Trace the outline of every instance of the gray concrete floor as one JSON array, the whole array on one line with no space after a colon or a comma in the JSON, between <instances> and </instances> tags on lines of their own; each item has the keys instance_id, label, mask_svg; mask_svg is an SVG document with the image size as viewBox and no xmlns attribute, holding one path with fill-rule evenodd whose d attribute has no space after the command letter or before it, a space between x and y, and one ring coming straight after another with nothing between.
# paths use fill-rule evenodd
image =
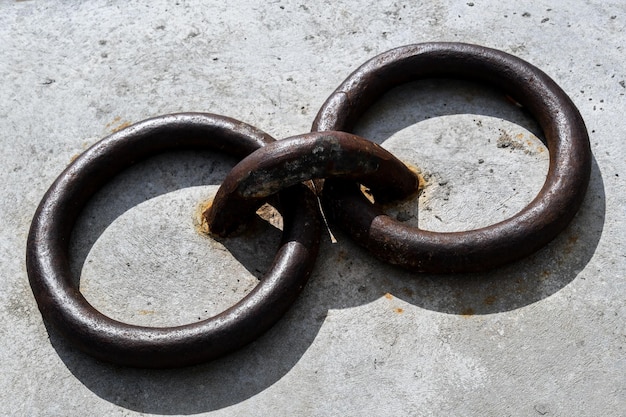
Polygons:
<instances>
[{"instance_id":1,"label":"gray concrete floor","mask_svg":"<svg viewBox=\"0 0 626 417\"><path fill-rule=\"evenodd\" d=\"M575 416L622 416L626 411L625 203L626 69L625 4L619 1L534 1L532 5L512 0L391 2L325 1L125 1L50 2L6 0L0 3L0 200L2 272L0 276L0 414L14 416L256 415ZM353 69L376 54L400 45L437 40L477 43L513 53L543 69L573 98L588 126L594 156L591 183L582 208L572 225L547 247L527 259L486 274L459 276L415 275L378 263L337 230L338 244L325 241L311 281L288 314L258 341L230 356L199 366L166 372L130 369L100 363L73 349L43 323L28 284L24 260L25 239L35 209L44 192L73 157L114 130L152 116L179 111L204 111L236 117L280 138L307 131L320 104ZM73 267L81 279L81 291L94 306L112 317L133 323L157 326L180 324L211 316L236 302L256 284L277 243L280 231L266 226L258 234L219 244L196 233L193 218L198 204L213 194L233 161L214 155L182 152L154 158L123 173L96 196L79 221L72 245ZM388 94L361 121L358 131L422 170L429 184L418 202L394 208L396 215L427 229L443 231L477 228L513 215L533 198L545 179L549 159L535 123L496 92L468 83L435 80L413 83ZM514 138L519 146L498 147L503 138Z\"/></svg>"}]
</instances>

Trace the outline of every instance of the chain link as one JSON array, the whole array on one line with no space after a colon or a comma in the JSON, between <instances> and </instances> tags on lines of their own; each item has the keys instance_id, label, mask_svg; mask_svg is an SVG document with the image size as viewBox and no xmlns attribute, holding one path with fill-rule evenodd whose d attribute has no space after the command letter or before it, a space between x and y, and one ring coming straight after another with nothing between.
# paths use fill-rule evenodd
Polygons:
<instances>
[{"instance_id":1,"label":"chain link","mask_svg":"<svg viewBox=\"0 0 626 417\"><path fill-rule=\"evenodd\" d=\"M320 195L326 217L344 230L379 259L413 270L440 273L480 271L490 269L529 255L551 241L571 220L583 201L590 175L591 155L586 127L572 100L546 74L523 60L500 51L474 45L454 43L429 43L401 47L382 54L363 64L336 89L319 110L310 133L278 141L254 127L226 117L203 113L188 113L167 115L140 122L99 141L68 166L45 194L35 214L28 237L26 259L29 281L43 318L76 347L101 360L129 366L159 368L192 365L222 356L254 340L269 328L287 311L306 283L314 266L320 240L321 218L315 194L301 182L316 180L316 193ZM254 290L232 307L213 317L194 324L165 328L135 326L114 320L95 310L80 293L69 269L68 242L78 215L94 193L116 174L138 161L158 153L187 148L221 151L242 159L226 177L211 206L204 214L211 233L224 237L242 225L267 198L276 194L284 222L282 240L271 267ZM523 210L505 221L481 229L452 233L437 233L409 227L384 214L381 203L413 196L419 189L419 177L385 149L349 132L362 114L386 91L398 85L427 77L451 77L478 81L502 89L529 110L544 130L550 155L550 167L545 184L535 199ZM361 185L370 188L374 202L364 196Z\"/></svg>"}]
</instances>

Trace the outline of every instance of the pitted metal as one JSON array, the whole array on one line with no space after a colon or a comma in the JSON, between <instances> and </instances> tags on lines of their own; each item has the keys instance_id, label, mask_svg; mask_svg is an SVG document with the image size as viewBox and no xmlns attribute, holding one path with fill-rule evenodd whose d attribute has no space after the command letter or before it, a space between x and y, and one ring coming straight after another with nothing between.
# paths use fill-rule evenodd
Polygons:
<instances>
[{"instance_id":1,"label":"pitted metal","mask_svg":"<svg viewBox=\"0 0 626 417\"><path fill-rule=\"evenodd\" d=\"M532 202L513 217L488 227L461 232L436 233L408 226L384 214L380 206L365 199L355 186L344 182L326 181L323 202L327 216L346 231L360 244L381 260L417 271L438 273L483 271L505 264L529 255L548 243L569 224L582 203L590 177L591 154L587 130L580 114L567 94L549 77L539 69L520 59L500 51L474 45L455 43L427 43L398 48L374 57L351 74L326 101L319 111L312 128L313 131L337 130L350 131L363 112L389 89L407 82L432 77L451 77L481 82L501 89L530 111L543 129L550 155L550 166L544 186Z\"/></svg>"},{"instance_id":2,"label":"pitted metal","mask_svg":"<svg viewBox=\"0 0 626 417\"><path fill-rule=\"evenodd\" d=\"M367 186L380 202L406 198L418 192L419 180L416 174L394 156L375 143L351 134L340 132L315 132L284 139L267 145L251 154L234 167L224 180L210 207L205 213L210 232L220 236L225 236L234 231L241 223L241 219L247 219L270 196L282 189L308 180L328 178L349 178Z\"/></svg>"},{"instance_id":3,"label":"pitted metal","mask_svg":"<svg viewBox=\"0 0 626 417\"><path fill-rule=\"evenodd\" d=\"M109 318L92 307L80 293L70 273L68 243L78 214L92 195L116 174L138 161L158 153L184 149L217 150L240 158L275 140L268 135L239 121L210 114L174 114L146 120L116 133L98 142L79 157L60 175L45 195L34 217L28 238L26 262L31 286L43 318L76 347L99 359L123 365L154 368L176 367L200 363L235 350L252 341L274 324L291 305L308 280L318 251L320 230L317 201L310 190L301 185L287 189L280 194L284 226L282 240L272 265L256 287L238 303L225 311L209 319L181 326L162 328L129 325Z\"/></svg>"},{"instance_id":4,"label":"pitted metal","mask_svg":"<svg viewBox=\"0 0 626 417\"><path fill-rule=\"evenodd\" d=\"M590 176L591 156L586 126L572 101L552 79L531 64L503 52L474 45L454 43L427 43L396 48L371 59L349 76L325 102L313 123L313 132L278 141L250 125L225 117L204 113L186 113L162 116L135 124L101 140L72 162L50 187L36 211L28 237L26 259L30 284L44 319L77 348L101 360L136 367L177 367L199 363L234 351L261 335L283 315L308 281L317 255L321 225L316 195L300 182L326 178L321 195L326 215L381 260L416 271L443 273L487 270L527 256L551 241L573 218L584 198ZM162 328L129 325L109 318L92 307L81 294L69 268L69 240L78 216L90 198L112 177L138 161L158 153L190 148L220 151L243 159L228 175L205 216L212 233L223 236L238 228L267 199L277 194L284 221L282 241L272 265L256 287L237 304L208 320L176 327ZM530 111L543 128L550 154L550 166L545 184L534 200L512 218L484 228L462 232L438 233L409 227L385 215L379 203L404 198L418 190L418 177L394 156L372 142L349 133L362 114L387 90L403 83L430 77L453 77L482 82L503 90ZM368 186L374 197L374 203L365 197L360 187Z\"/></svg>"}]
</instances>

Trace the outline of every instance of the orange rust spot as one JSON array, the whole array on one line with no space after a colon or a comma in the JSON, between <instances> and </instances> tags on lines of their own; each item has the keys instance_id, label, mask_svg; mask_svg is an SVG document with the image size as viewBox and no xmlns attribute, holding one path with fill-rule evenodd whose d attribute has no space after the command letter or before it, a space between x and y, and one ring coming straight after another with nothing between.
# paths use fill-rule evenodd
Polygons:
<instances>
[{"instance_id":1,"label":"orange rust spot","mask_svg":"<svg viewBox=\"0 0 626 417\"><path fill-rule=\"evenodd\" d=\"M422 171L421 169L414 165L403 161L403 162L407 167L410 171L414 173L418 179L418 190L420 191L425 187L426 183L425 179L423 178Z\"/></svg>"},{"instance_id":2,"label":"orange rust spot","mask_svg":"<svg viewBox=\"0 0 626 417\"><path fill-rule=\"evenodd\" d=\"M213 202L212 198L207 201L200 203L197 207L194 216L194 225L198 233L202 235L211 235L206 217L206 215L211 206Z\"/></svg>"},{"instance_id":3,"label":"orange rust spot","mask_svg":"<svg viewBox=\"0 0 626 417\"><path fill-rule=\"evenodd\" d=\"M405 198L404 201L408 201L412 199L417 195L421 194L421 193L428 185L426 180L422 174L422 170L418 167L410 163L402 161L409 170L414 173L418 180L418 186L416 191L410 195Z\"/></svg>"},{"instance_id":4,"label":"orange rust spot","mask_svg":"<svg viewBox=\"0 0 626 417\"><path fill-rule=\"evenodd\" d=\"M393 295L389 294L391 293L387 293L383 296L386 298L390 300L393 299Z\"/></svg>"},{"instance_id":5,"label":"orange rust spot","mask_svg":"<svg viewBox=\"0 0 626 417\"><path fill-rule=\"evenodd\" d=\"M132 123L130 122L125 122L112 129L113 134L114 133L119 131L127 127L131 126Z\"/></svg>"},{"instance_id":6,"label":"orange rust spot","mask_svg":"<svg viewBox=\"0 0 626 417\"><path fill-rule=\"evenodd\" d=\"M153 310L139 310L138 314L139 313L141 315L151 315L155 313L155 311Z\"/></svg>"},{"instance_id":7,"label":"orange rust spot","mask_svg":"<svg viewBox=\"0 0 626 417\"><path fill-rule=\"evenodd\" d=\"M396 308L395 307L394 312L398 314L401 314L405 311L401 308Z\"/></svg>"},{"instance_id":8,"label":"orange rust spot","mask_svg":"<svg viewBox=\"0 0 626 417\"><path fill-rule=\"evenodd\" d=\"M418 173L418 193L420 193L426 188L427 184L427 182L421 173Z\"/></svg>"},{"instance_id":9,"label":"orange rust spot","mask_svg":"<svg viewBox=\"0 0 626 417\"><path fill-rule=\"evenodd\" d=\"M109 129L114 133L119 131L131 125L132 123L127 121L121 123L119 122L123 119L119 116L116 116L112 121L105 126L105 128Z\"/></svg>"},{"instance_id":10,"label":"orange rust spot","mask_svg":"<svg viewBox=\"0 0 626 417\"><path fill-rule=\"evenodd\" d=\"M464 318L468 318L474 315L475 313L474 309L472 308L465 308L461 313Z\"/></svg>"},{"instance_id":11,"label":"orange rust spot","mask_svg":"<svg viewBox=\"0 0 626 417\"><path fill-rule=\"evenodd\" d=\"M523 139L524 135L523 133L519 133L515 136L517 139L521 139L519 140ZM527 142L530 144L530 141Z\"/></svg>"},{"instance_id":12,"label":"orange rust spot","mask_svg":"<svg viewBox=\"0 0 626 417\"><path fill-rule=\"evenodd\" d=\"M111 127L113 125L118 123L121 119L121 117L120 116L116 116L113 120L113 121L107 124L106 127L107 128Z\"/></svg>"},{"instance_id":13,"label":"orange rust spot","mask_svg":"<svg viewBox=\"0 0 626 417\"><path fill-rule=\"evenodd\" d=\"M497 300L497 298L495 295L491 295L486 297L485 298L483 301L484 304L490 306L494 304Z\"/></svg>"},{"instance_id":14,"label":"orange rust spot","mask_svg":"<svg viewBox=\"0 0 626 417\"><path fill-rule=\"evenodd\" d=\"M72 163L82 154L78 153L70 157L70 163Z\"/></svg>"}]
</instances>

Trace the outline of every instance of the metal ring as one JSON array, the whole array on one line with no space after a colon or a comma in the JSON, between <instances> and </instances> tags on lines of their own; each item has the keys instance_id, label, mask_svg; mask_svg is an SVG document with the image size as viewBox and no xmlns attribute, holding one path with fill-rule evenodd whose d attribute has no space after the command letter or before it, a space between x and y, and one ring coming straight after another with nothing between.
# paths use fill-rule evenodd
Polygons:
<instances>
[{"instance_id":1,"label":"metal ring","mask_svg":"<svg viewBox=\"0 0 626 417\"><path fill-rule=\"evenodd\" d=\"M342 183L326 181L324 203L326 214L344 228L361 244L382 260L414 270L428 272L463 272L487 270L529 255L551 241L572 219L582 203L590 178L591 154L587 131L581 116L572 101L556 83L539 69L520 59L500 51L474 45L455 43L426 43L397 48L382 54L365 63L347 78L326 101L320 109L313 125L312 131L337 130L348 131L369 106L390 88L414 80L436 77L458 78L481 82L500 88L528 109L539 122L545 134L550 155L550 165L546 181L536 198L526 207L511 218L487 227L462 232L438 233L407 226L385 215L381 209L370 204L355 188Z\"/></svg>"},{"instance_id":2,"label":"metal ring","mask_svg":"<svg viewBox=\"0 0 626 417\"><path fill-rule=\"evenodd\" d=\"M57 179L44 196L35 214L28 237L26 262L30 284L44 319L79 349L99 359L123 365L156 368L175 367L195 364L226 354L252 341L274 324L293 302L308 279L318 251L320 228L316 201L312 193L303 186L286 190L283 200L284 231L280 246L270 269L251 292L233 307L204 321L175 327L157 328L130 325L109 318L92 307L80 293L70 272L68 248L70 236L78 215L91 196L113 176L137 161L158 153L181 149L211 149L242 157L275 140L268 135L239 121L211 114L187 113L159 117L143 121L101 140L76 159Z\"/></svg>"},{"instance_id":3,"label":"metal ring","mask_svg":"<svg viewBox=\"0 0 626 417\"><path fill-rule=\"evenodd\" d=\"M309 180L333 177L355 179L368 187L379 202L405 198L418 192L419 177L390 153L375 143L348 133L332 132L315 132L296 136L274 142L252 153L235 166L226 177L216 195L211 206L204 215L211 233L224 237L235 230L241 220L254 213L267 197L287 187Z\"/></svg>"}]
</instances>

